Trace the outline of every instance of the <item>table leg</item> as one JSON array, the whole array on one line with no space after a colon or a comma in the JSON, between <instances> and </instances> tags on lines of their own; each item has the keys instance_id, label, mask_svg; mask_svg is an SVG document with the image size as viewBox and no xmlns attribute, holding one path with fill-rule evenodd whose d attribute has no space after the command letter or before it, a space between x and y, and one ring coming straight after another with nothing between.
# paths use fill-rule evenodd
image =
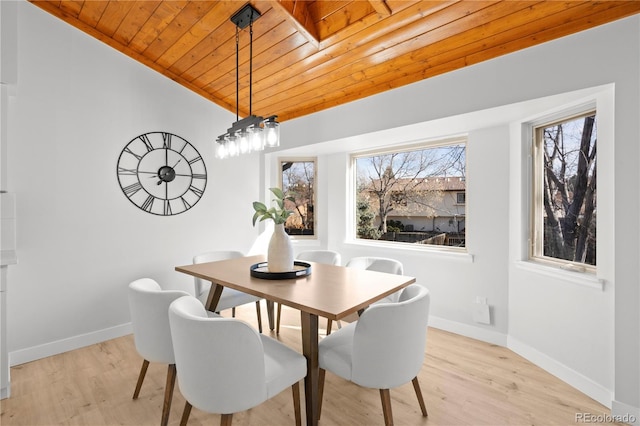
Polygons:
<instances>
[{"instance_id":1,"label":"table leg","mask_svg":"<svg viewBox=\"0 0 640 426\"><path fill-rule=\"evenodd\" d=\"M318 317L317 315L301 311L302 345L303 353L307 360L307 374L305 378L305 387L306 425L318 425L318 380L319 370L318 347Z\"/></svg>"},{"instance_id":2,"label":"table leg","mask_svg":"<svg viewBox=\"0 0 640 426\"><path fill-rule=\"evenodd\" d=\"M215 312L215 309L217 306L223 290L224 288L223 286L216 283L212 282L207 301L205 307L208 311Z\"/></svg>"}]
</instances>

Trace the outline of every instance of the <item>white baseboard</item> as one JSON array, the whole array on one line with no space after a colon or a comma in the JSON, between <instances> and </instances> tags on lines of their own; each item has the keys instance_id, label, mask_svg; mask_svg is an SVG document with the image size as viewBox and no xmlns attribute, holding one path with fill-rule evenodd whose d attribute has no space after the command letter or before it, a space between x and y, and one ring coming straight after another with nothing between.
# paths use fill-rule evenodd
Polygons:
<instances>
[{"instance_id":1,"label":"white baseboard","mask_svg":"<svg viewBox=\"0 0 640 426\"><path fill-rule=\"evenodd\" d=\"M525 358L573 387L607 407L612 409L613 392L578 372L561 363L536 349L514 338L509 336L507 347L511 350Z\"/></svg>"},{"instance_id":2,"label":"white baseboard","mask_svg":"<svg viewBox=\"0 0 640 426\"><path fill-rule=\"evenodd\" d=\"M4 399L9 398L11 393L10 388L10 383L5 387L0 389L0 400Z\"/></svg>"},{"instance_id":3,"label":"white baseboard","mask_svg":"<svg viewBox=\"0 0 640 426\"><path fill-rule=\"evenodd\" d=\"M91 345L133 333L131 323L127 323L121 325L109 328L52 342L8 353L9 357L10 366L14 366L44 358Z\"/></svg>"},{"instance_id":4,"label":"white baseboard","mask_svg":"<svg viewBox=\"0 0 640 426\"><path fill-rule=\"evenodd\" d=\"M640 426L640 407L634 407L630 405L619 402L615 400L612 402L611 413L612 416L616 422L626 423L633 426Z\"/></svg>"},{"instance_id":5,"label":"white baseboard","mask_svg":"<svg viewBox=\"0 0 640 426\"><path fill-rule=\"evenodd\" d=\"M506 347L507 345L507 336L506 334L484 328L458 322L445 319L439 317L429 316L429 326L432 327L482 341L493 344Z\"/></svg>"}]
</instances>

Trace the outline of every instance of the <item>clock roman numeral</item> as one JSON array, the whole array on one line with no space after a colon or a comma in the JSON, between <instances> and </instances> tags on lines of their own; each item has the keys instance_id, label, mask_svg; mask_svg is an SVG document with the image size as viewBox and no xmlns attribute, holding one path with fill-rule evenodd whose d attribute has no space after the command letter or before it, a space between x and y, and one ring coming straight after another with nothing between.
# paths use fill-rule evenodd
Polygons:
<instances>
[{"instance_id":1,"label":"clock roman numeral","mask_svg":"<svg viewBox=\"0 0 640 426\"><path fill-rule=\"evenodd\" d=\"M142 189L142 185L138 182L135 183L130 185L123 188L123 192L124 192L126 196L130 198L135 194L141 189Z\"/></svg>"},{"instance_id":2,"label":"clock roman numeral","mask_svg":"<svg viewBox=\"0 0 640 426\"><path fill-rule=\"evenodd\" d=\"M172 215L172 210L171 205L169 200L164 200L164 215Z\"/></svg>"},{"instance_id":3,"label":"clock roman numeral","mask_svg":"<svg viewBox=\"0 0 640 426\"><path fill-rule=\"evenodd\" d=\"M166 149L171 149L171 142L172 134L168 133L162 133L163 141L163 148Z\"/></svg>"},{"instance_id":4,"label":"clock roman numeral","mask_svg":"<svg viewBox=\"0 0 640 426\"><path fill-rule=\"evenodd\" d=\"M199 161L202 161L202 157L198 156L191 160L189 160L189 164L191 165Z\"/></svg>"},{"instance_id":5,"label":"clock roman numeral","mask_svg":"<svg viewBox=\"0 0 640 426\"><path fill-rule=\"evenodd\" d=\"M151 212L155 198L151 195L149 195L144 202L140 207L144 210L148 212Z\"/></svg>"},{"instance_id":6,"label":"clock roman numeral","mask_svg":"<svg viewBox=\"0 0 640 426\"><path fill-rule=\"evenodd\" d=\"M185 198L181 196L180 198L184 206L185 210L187 210L191 208L191 204L189 204L189 203Z\"/></svg>"},{"instance_id":7,"label":"clock roman numeral","mask_svg":"<svg viewBox=\"0 0 640 426\"><path fill-rule=\"evenodd\" d=\"M122 167L118 167L118 174L123 175L136 175L137 173L136 169L129 169Z\"/></svg>"},{"instance_id":8,"label":"clock roman numeral","mask_svg":"<svg viewBox=\"0 0 640 426\"><path fill-rule=\"evenodd\" d=\"M125 150L128 153L132 155L138 159L139 160L143 159L141 158L143 157L135 153L128 147L126 147Z\"/></svg>"},{"instance_id":9,"label":"clock roman numeral","mask_svg":"<svg viewBox=\"0 0 640 426\"><path fill-rule=\"evenodd\" d=\"M178 151L177 152L182 155L182 153L185 149L189 145L188 142L184 141L183 140L184 144L180 150Z\"/></svg>"},{"instance_id":10,"label":"clock roman numeral","mask_svg":"<svg viewBox=\"0 0 640 426\"><path fill-rule=\"evenodd\" d=\"M202 196L204 191L200 189L195 187L196 186L191 185L188 189L199 197L201 197Z\"/></svg>"},{"instance_id":11,"label":"clock roman numeral","mask_svg":"<svg viewBox=\"0 0 640 426\"><path fill-rule=\"evenodd\" d=\"M147 134L142 134L144 135L140 135L139 138L144 144L148 152L149 152L155 149L154 148L150 140L149 139Z\"/></svg>"},{"instance_id":12,"label":"clock roman numeral","mask_svg":"<svg viewBox=\"0 0 640 426\"><path fill-rule=\"evenodd\" d=\"M192 177L194 179L206 179L206 174L193 174Z\"/></svg>"}]
</instances>

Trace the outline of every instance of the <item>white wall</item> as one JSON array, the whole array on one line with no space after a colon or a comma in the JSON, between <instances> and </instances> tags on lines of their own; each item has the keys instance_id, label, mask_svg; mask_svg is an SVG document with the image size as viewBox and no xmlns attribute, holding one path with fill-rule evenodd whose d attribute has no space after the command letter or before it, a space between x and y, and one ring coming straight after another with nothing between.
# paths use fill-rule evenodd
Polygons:
<instances>
[{"instance_id":1,"label":"white wall","mask_svg":"<svg viewBox=\"0 0 640 426\"><path fill-rule=\"evenodd\" d=\"M153 277L166 287L192 290L192 280L174 271L174 266L190 263L194 254L203 250L224 248L248 250L256 233L251 224L250 204L258 195L259 156L222 162L213 158L214 137L226 129L234 116L195 94L26 2L20 2L18 10L17 57L18 79L14 104L9 121L7 178L6 189L17 194L17 240L19 264L11 268L8 295L8 346L15 364L128 332L130 319L126 291L129 282L143 276ZM131 139L148 131L166 131L182 136L193 144L205 159L209 179L204 196L190 211L171 217L154 216L141 211L126 199L118 184L116 166L120 152ZM239 214L238 206L245 206L245 216Z\"/></svg>"},{"instance_id":2,"label":"white wall","mask_svg":"<svg viewBox=\"0 0 640 426\"><path fill-rule=\"evenodd\" d=\"M265 156L266 164L257 155L220 162L213 159L213 140L234 116L23 1L19 4L17 43L18 81L8 117L6 188L18 194L18 264L11 273L8 304L8 344L14 364L128 332L127 283L141 276L151 276L172 287L190 288L191 281L173 271L173 266L189 262L195 252L210 248L248 249L257 232L238 210L263 196L274 174L271 166L278 155L318 154L319 200L331 200L318 211L320 240L310 245L339 249L345 260L357 254L388 255L389 251L346 242L348 150L468 133L469 189L467 193L469 256L444 256L417 251L397 252L407 271L432 290L434 325L503 344L516 341L519 351L568 375L564 378L602 401L604 393L613 393L613 410L639 410L640 404L640 331L638 282L640 181L638 173L640 17L634 17L283 124L281 152ZM603 90L613 90L615 117L614 175L608 179L616 184L610 208L617 225L606 249L614 255L611 265L603 264L607 283L604 291L550 280L546 275L520 271L508 253L522 250L516 226L522 220L518 195L520 182L512 182L514 146L522 142L513 133L513 124L560 104L572 102ZM206 160L210 179L203 199L189 212L169 218L147 215L130 204L119 189L114 166L125 143L142 132L159 130L180 134L197 147ZM493 326L480 326L472 322L469 304L477 294L486 296L493 309ZM541 306L535 300L545 302L546 321L565 319L558 327L536 321ZM557 69L539 67L540 63L561 63ZM582 347L588 334L591 338L590 347Z\"/></svg>"},{"instance_id":3,"label":"white wall","mask_svg":"<svg viewBox=\"0 0 640 426\"><path fill-rule=\"evenodd\" d=\"M640 55L640 18L636 16L428 80L285 123L282 133L284 143L280 152L265 157L271 163L279 155L320 155L319 175L331 173L317 188L329 194L329 206L318 206L326 215L327 237L316 244L341 251L344 260L356 255L391 255L403 261L406 271L432 290L432 325L502 344L506 344L619 413L640 414L640 378L638 270L639 229L636 213L638 209L638 136ZM469 136L468 150L467 231L468 256L437 255L429 251L387 249L355 244L349 241L348 210L348 152L448 136L466 132ZM597 102L608 136L600 141L599 158L599 217L598 280L579 278L522 267L521 260L526 258L526 211L521 123L559 108L587 101ZM476 295L486 296L492 307L492 327L473 323L469 305ZM541 67L543 63L561 64L557 67Z\"/></svg>"}]
</instances>

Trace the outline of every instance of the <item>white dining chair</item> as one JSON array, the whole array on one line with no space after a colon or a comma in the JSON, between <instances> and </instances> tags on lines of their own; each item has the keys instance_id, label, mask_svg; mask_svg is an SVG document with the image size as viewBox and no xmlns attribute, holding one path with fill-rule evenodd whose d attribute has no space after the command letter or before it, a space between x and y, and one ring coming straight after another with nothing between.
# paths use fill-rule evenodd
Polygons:
<instances>
[{"instance_id":1,"label":"white dining chair","mask_svg":"<svg viewBox=\"0 0 640 426\"><path fill-rule=\"evenodd\" d=\"M335 265L340 265L341 261L341 256L338 252L330 250L310 250L301 252L296 256L295 260L307 261ZM278 334L280 330L280 322L282 305L278 304L277 310L276 329L276 334ZM327 318L327 324L326 333L330 335L331 331L332 321ZM340 327L340 322L338 322L338 323Z\"/></svg>"},{"instance_id":2,"label":"white dining chair","mask_svg":"<svg viewBox=\"0 0 640 426\"><path fill-rule=\"evenodd\" d=\"M350 259L345 266L349 267L388 273L400 275L403 275L403 266L401 262L394 259L382 257L375 257L363 256L361 257L355 257Z\"/></svg>"},{"instance_id":3,"label":"white dining chair","mask_svg":"<svg viewBox=\"0 0 640 426\"><path fill-rule=\"evenodd\" d=\"M232 309L232 317L235 317L235 311L236 307L249 303L255 302L258 325L258 330L262 333L262 327L260 303L261 298L239 291L226 287L222 290L222 294L216 307L216 313L228 309ZM193 262L195 264L243 257L243 253L236 251L210 251L194 256ZM211 284L199 278L195 277L195 295L205 306L207 301Z\"/></svg>"},{"instance_id":4,"label":"white dining chair","mask_svg":"<svg viewBox=\"0 0 640 426\"><path fill-rule=\"evenodd\" d=\"M143 362L133 396L137 400L150 362L168 364L167 376L161 421L162 426L167 425L169 416L176 374L174 355L170 332L168 313L169 306L175 300L190 293L174 290L163 290L157 282L149 278L142 278L129 283L128 295L135 346L137 351L143 358Z\"/></svg>"},{"instance_id":5,"label":"white dining chair","mask_svg":"<svg viewBox=\"0 0 640 426\"><path fill-rule=\"evenodd\" d=\"M427 289L417 284L412 284L401 291L397 302L371 305L356 322L348 324L319 342L319 418L321 410L325 376L327 370L362 387L379 389L383 410L385 425L393 425L393 419L391 407L390 389L412 381L423 416L428 415L417 377L424 361L430 300L430 295Z\"/></svg>"},{"instance_id":6,"label":"white dining chair","mask_svg":"<svg viewBox=\"0 0 640 426\"><path fill-rule=\"evenodd\" d=\"M235 318L208 318L204 308L200 302L190 295L174 301L169 308L169 318L175 355L179 388L186 401L181 423L186 426L192 407L211 413L221 414L221 425L231 425L233 414L256 406L275 396L288 387L292 388L296 425L301 425L299 381L306 376L306 359L302 355L270 337L260 334L248 324Z\"/></svg>"},{"instance_id":7,"label":"white dining chair","mask_svg":"<svg viewBox=\"0 0 640 426\"><path fill-rule=\"evenodd\" d=\"M348 267L392 274L403 275L404 271L403 264L399 261L394 259L382 257L368 257L364 256L362 257L355 257L350 259L345 266ZM400 292L396 292L374 303L385 303L397 301L399 296ZM362 310L358 313L361 314Z\"/></svg>"}]
</instances>

